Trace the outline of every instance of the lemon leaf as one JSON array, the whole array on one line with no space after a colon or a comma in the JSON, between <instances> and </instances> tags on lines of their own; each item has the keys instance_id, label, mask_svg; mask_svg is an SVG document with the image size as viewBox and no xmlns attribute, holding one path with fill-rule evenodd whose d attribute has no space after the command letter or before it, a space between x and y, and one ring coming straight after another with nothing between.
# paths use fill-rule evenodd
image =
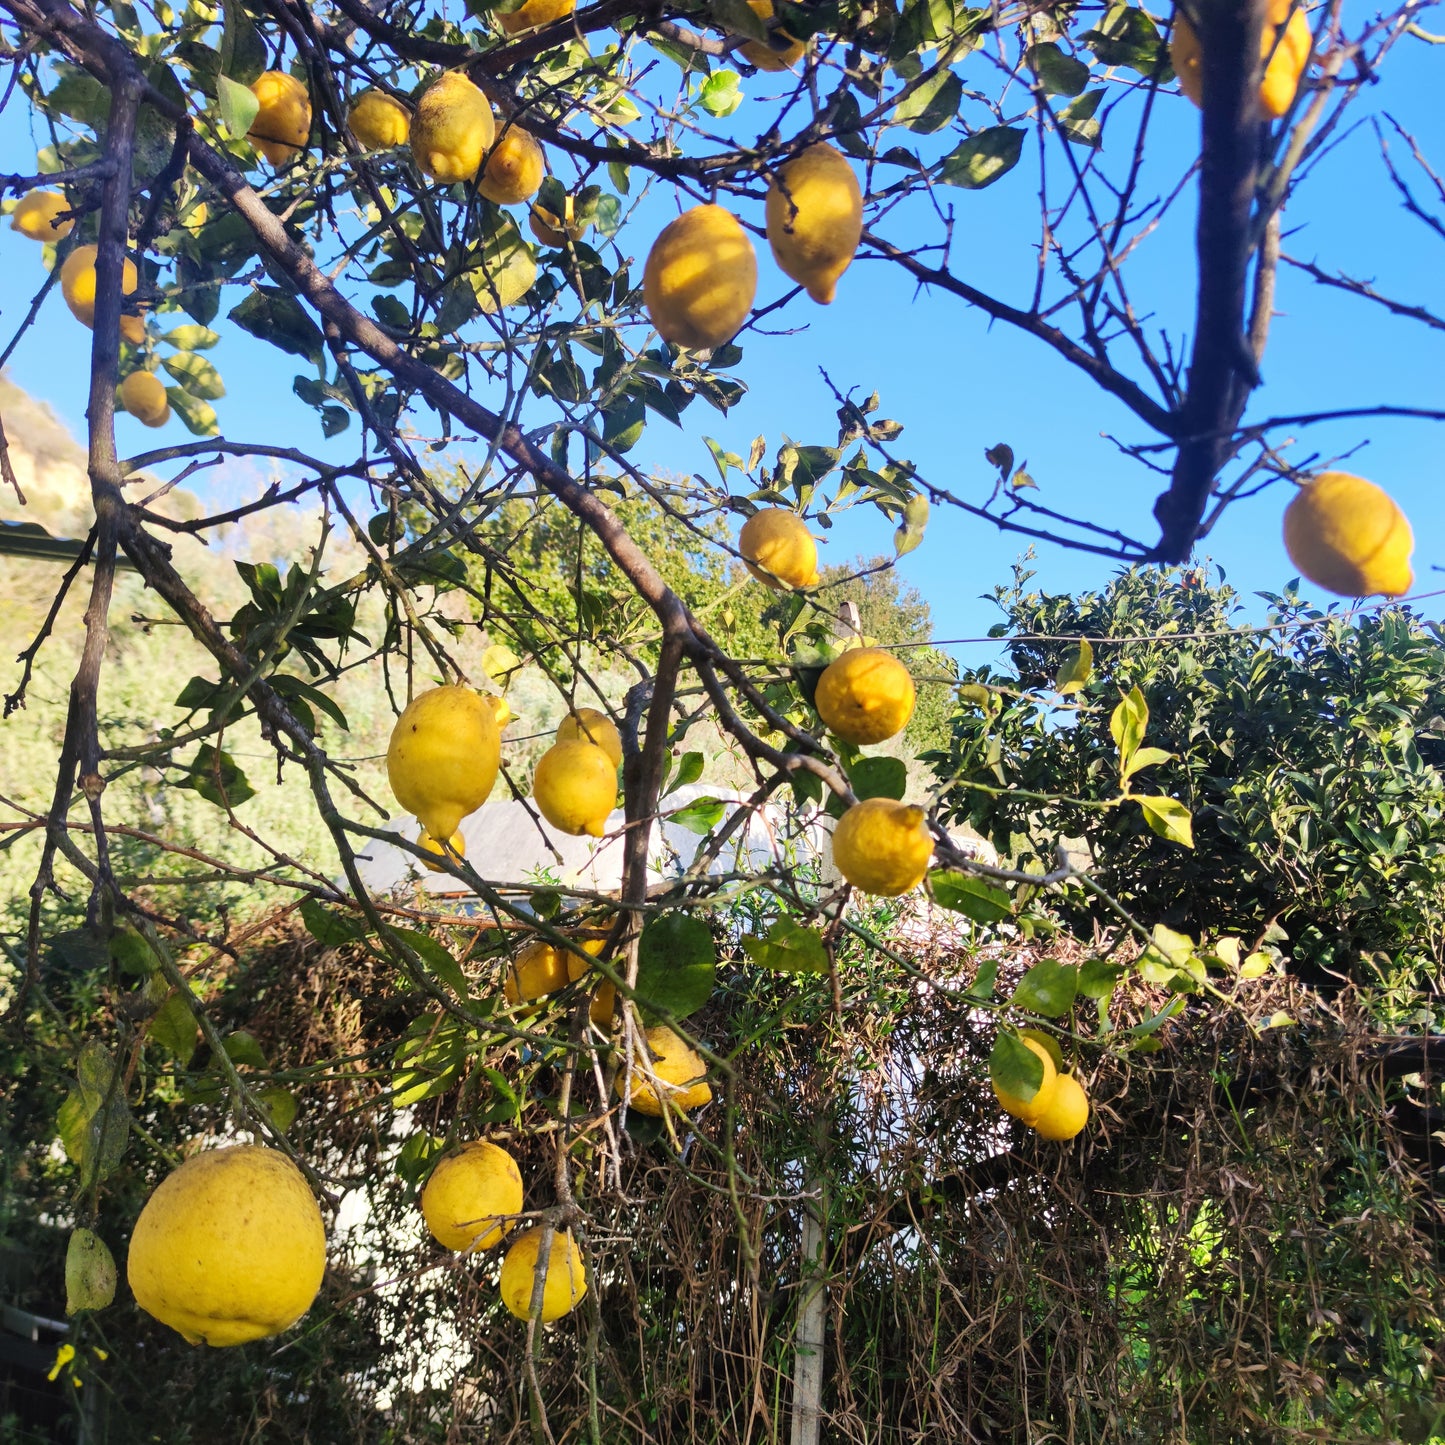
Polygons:
<instances>
[{"instance_id":1,"label":"lemon leaf","mask_svg":"<svg viewBox=\"0 0 1445 1445\"><path fill-rule=\"evenodd\" d=\"M1093 668L1093 654L1091 642L1082 637L1075 648L1068 654L1056 673L1055 690L1063 696L1082 690L1091 677Z\"/></svg>"},{"instance_id":2,"label":"lemon leaf","mask_svg":"<svg viewBox=\"0 0 1445 1445\"><path fill-rule=\"evenodd\" d=\"M1165 796L1135 797L1142 808L1146 822L1152 831L1164 838L1190 848L1194 847L1192 833L1192 816L1189 809L1179 801Z\"/></svg>"},{"instance_id":3,"label":"lemon leaf","mask_svg":"<svg viewBox=\"0 0 1445 1445\"><path fill-rule=\"evenodd\" d=\"M1043 959L1031 967L1019 982L1010 1000L1011 1005L1048 1017L1056 1017L1065 1013L1072 1007L1078 991L1078 968L1050 959Z\"/></svg>"},{"instance_id":4,"label":"lemon leaf","mask_svg":"<svg viewBox=\"0 0 1445 1445\"><path fill-rule=\"evenodd\" d=\"M816 932L801 925L791 918L780 917L771 925L766 936L761 938L749 935L743 937L742 945L749 958L758 965L784 972L820 974L828 972L828 958L822 939Z\"/></svg>"},{"instance_id":5,"label":"lemon leaf","mask_svg":"<svg viewBox=\"0 0 1445 1445\"><path fill-rule=\"evenodd\" d=\"M954 870L936 870L928 875L928 885L934 901L944 908L960 913L977 923L988 924L1010 917L1012 913L1012 901L1005 890L978 877Z\"/></svg>"},{"instance_id":6,"label":"lemon leaf","mask_svg":"<svg viewBox=\"0 0 1445 1445\"><path fill-rule=\"evenodd\" d=\"M999 1035L991 1052L989 1063L990 1076L998 1091L1027 1101L1033 1099L1041 1087L1044 1076L1043 1062L1018 1036L1006 1032Z\"/></svg>"},{"instance_id":7,"label":"lemon leaf","mask_svg":"<svg viewBox=\"0 0 1445 1445\"><path fill-rule=\"evenodd\" d=\"M71 1316L82 1311L103 1309L112 1303L116 1292L117 1270L114 1258L104 1241L88 1228L76 1228L68 1241L65 1265L66 1297L66 1315Z\"/></svg>"},{"instance_id":8,"label":"lemon leaf","mask_svg":"<svg viewBox=\"0 0 1445 1445\"><path fill-rule=\"evenodd\" d=\"M683 1019L701 1008L712 995L715 980L716 950L710 930L702 919L682 913L669 913L650 920L644 928L639 945L636 993L645 1018L657 1010L665 1010L676 1019Z\"/></svg>"}]
</instances>

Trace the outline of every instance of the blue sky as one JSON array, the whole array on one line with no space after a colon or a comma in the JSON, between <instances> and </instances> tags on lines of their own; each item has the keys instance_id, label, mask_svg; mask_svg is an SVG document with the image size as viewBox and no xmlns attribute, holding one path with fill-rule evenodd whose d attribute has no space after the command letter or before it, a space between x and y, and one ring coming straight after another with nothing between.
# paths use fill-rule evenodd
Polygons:
<instances>
[{"instance_id":1,"label":"blue sky","mask_svg":"<svg viewBox=\"0 0 1445 1445\"><path fill-rule=\"evenodd\" d=\"M1153 540L1150 506L1162 480L1118 453L1100 432L1145 441L1143 427L1044 346L947 296L921 293L891 264L860 260L843 278L835 304L823 309L800 297L777 321L801 332L745 338L746 399L725 419L696 401L682 431L654 418L632 458L641 465L712 474L703 432L744 455L753 436L830 444L836 440L835 405L818 368L823 364L840 388L881 393L881 412L906 424L893 451L913 461L925 477L975 501L984 500L994 477L983 450L1005 440L1039 483L1042 502ZM1381 403L1441 406L1445 337L1283 268L1264 378L1249 417ZM1406 214L1380 163L1374 132L1360 124L1318 166L1286 214L1287 252L1373 281L1384 293L1445 312L1445 242ZM1420 421L1365 420L1311 429L1305 450L1336 452L1370 442L1345 465L1385 486L1404 507L1415 528L1417 589L1434 587L1433 565L1445 561L1440 426ZM936 507L926 541L899 566L930 601L940 638L978 636L998 615L980 596L1005 579L1026 542L966 516ZM316 418L290 391L293 361L227 326L223 343L213 354L229 390L217 407L227 436L298 446L318 456L352 456L356 429L326 444ZM956 213L954 269L1008 301L1026 302L1035 264L1036 200L1028 163L981 193L943 188ZM14 380L47 402L82 435L87 333L54 296L8 368ZM1441 49L1408 41L1398 48L1354 116L1389 111L1445 172L1445 114L1440 105ZM1293 574L1280 542L1279 517L1289 494L1281 485L1232 509L1204 547L1242 592L1280 588ZM1185 203L1129 263L1136 302L1177 337L1189 328L1193 286L1192 205ZM0 231L0 327L7 339L41 280L38 247L3 227ZM1197 147L1198 114L1183 98L1161 97L1151 181L1168 186ZM1114 563L1041 543L1036 582L1053 591L1102 585ZM833 528L825 559L891 549L891 524L871 509L860 509ZM672 204L661 194L644 202L626 245L638 262ZM16 102L0 118L0 148L21 169L32 146ZM136 451L185 435L178 423L157 434L121 417L120 447ZM760 306L778 297L787 283L760 246ZM750 104L734 118L739 136L747 134ZM883 228L897 240L903 230L896 217ZM222 314L241 297L228 291ZM537 402L527 420L546 419Z\"/></svg>"}]
</instances>

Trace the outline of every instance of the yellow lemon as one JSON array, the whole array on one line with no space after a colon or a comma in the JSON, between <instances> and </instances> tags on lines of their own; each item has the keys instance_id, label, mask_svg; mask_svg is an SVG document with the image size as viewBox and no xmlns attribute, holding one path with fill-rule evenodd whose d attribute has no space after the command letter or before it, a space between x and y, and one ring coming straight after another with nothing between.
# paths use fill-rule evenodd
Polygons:
<instances>
[{"instance_id":1,"label":"yellow lemon","mask_svg":"<svg viewBox=\"0 0 1445 1445\"><path fill-rule=\"evenodd\" d=\"M546 996L564 987L571 981L565 951L545 940L537 939L528 943L509 964L504 983L504 997L512 1004Z\"/></svg>"},{"instance_id":2,"label":"yellow lemon","mask_svg":"<svg viewBox=\"0 0 1445 1445\"><path fill-rule=\"evenodd\" d=\"M122 339L136 346L142 345L145 337L145 321L140 315L122 314L119 323L119 331Z\"/></svg>"},{"instance_id":3,"label":"yellow lemon","mask_svg":"<svg viewBox=\"0 0 1445 1445\"><path fill-rule=\"evenodd\" d=\"M581 239L588 229L588 223L577 223L574 219L574 198L569 194L565 200L565 214L561 218L540 205L533 205L529 211L529 229L540 244L560 249L566 246L568 240L576 241Z\"/></svg>"},{"instance_id":4,"label":"yellow lemon","mask_svg":"<svg viewBox=\"0 0 1445 1445\"><path fill-rule=\"evenodd\" d=\"M139 1306L193 1343L228 1346L280 1333L306 1313L318 1292L325 1269L325 1233L320 1211L303 1175L285 1155L267 1148L245 1145L201 1152L188 1159L159 1185L143 1207L131 1239L126 1274Z\"/></svg>"},{"instance_id":5,"label":"yellow lemon","mask_svg":"<svg viewBox=\"0 0 1445 1445\"><path fill-rule=\"evenodd\" d=\"M545 1324L566 1315L582 1300L587 1291L586 1270L581 1253L569 1231L556 1230L552 1235L545 1271L540 1319ZM505 1307L518 1319L530 1319L533 1290L543 1233L541 1226L528 1230L517 1238L505 1256L500 1273L500 1293Z\"/></svg>"},{"instance_id":6,"label":"yellow lemon","mask_svg":"<svg viewBox=\"0 0 1445 1445\"><path fill-rule=\"evenodd\" d=\"M21 199L11 213L11 228L28 238L43 241L58 241L69 234L75 223L71 217L57 221L57 217L71 210L70 202L61 192L32 189Z\"/></svg>"},{"instance_id":7,"label":"yellow lemon","mask_svg":"<svg viewBox=\"0 0 1445 1445\"><path fill-rule=\"evenodd\" d=\"M455 684L434 688L414 698L395 723L387 752L388 779L399 804L417 817L432 839L452 837L462 819L486 801L495 780L500 761L500 738L494 711L487 700L467 685Z\"/></svg>"},{"instance_id":8,"label":"yellow lemon","mask_svg":"<svg viewBox=\"0 0 1445 1445\"><path fill-rule=\"evenodd\" d=\"M609 980L605 980L595 989L589 1008L589 1017L594 1024L606 1028L613 1019L616 993L614 984ZM587 962L576 954L569 951L565 957L569 981L575 982L585 977L591 970ZM595 956L600 955L605 945L605 939L582 940L580 947L588 954Z\"/></svg>"},{"instance_id":9,"label":"yellow lemon","mask_svg":"<svg viewBox=\"0 0 1445 1445\"><path fill-rule=\"evenodd\" d=\"M796 512L782 508L769 508L757 512L744 523L739 536L739 550L751 575L770 588L777 589L812 587L818 583L817 547L803 520Z\"/></svg>"},{"instance_id":10,"label":"yellow lemon","mask_svg":"<svg viewBox=\"0 0 1445 1445\"><path fill-rule=\"evenodd\" d=\"M447 858L444 849L439 842L424 829L418 835L418 846L425 852L440 860ZM465 857L465 840L460 831L455 831L448 840L451 850L459 857ZM433 862L425 858L422 861L424 867L431 872L445 872L442 862Z\"/></svg>"},{"instance_id":11,"label":"yellow lemon","mask_svg":"<svg viewBox=\"0 0 1445 1445\"><path fill-rule=\"evenodd\" d=\"M311 124L311 105L307 89L300 80L285 71L266 71L249 86L259 103L259 108L248 133L248 139L273 167L280 167L292 159L309 140Z\"/></svg>"},{"instance_id":12,"label":"yellow lemon","mask_svg":"<svg viewBox=\"0 0 1445 1445\"><path fill-rule=\"evenodd\" d=\"M158 377L148 371L136 371L129 374L120 384L120 396L126 411L145 425L151 427L162 427L170 418L171 412L165 387Z\"/></svg>"},{"instance_id":13,"label":"yellow lemon","mask_svg":"<svg viewBox=\"0 0 1445 1445\"><path fill-rule=\"evenodd\" d=\"M575 836L586 834L596 837L605 835L608 817L615 803L617 791L616 765L602 748L581 740L556 743L539 760L534 771L533 791L537 807L547 821L564 833Z\"/></svg>"},{"instance_id":14,"label":"yellow lemon","mask_svg":"<svg viewBox=\"0 0 1445 1445\"><path fill-rule=\"evenodd\" d=\"M1291 561L1308 580L1342 596L1404 595L1414 583L1410 562L1414 541L1410 524L1394 500L1374 483L1344 472L1326 472L1307 482L1290 502L1284 513L1284 543Z\"/></svg>"},{"instance_id":15,"label":"yellow lemon","mask_svg":"<svg viewBox=\"0 0 1445 1445\"><path fill-rule=\"evenodd\" d=\"M602 749L612 761L614 768L620 766L622 761L622 750L620 733L607 715L596 709L585 707L574 711L559 724L555 736L557 742L580 740L590 742Z\"/></svg>"},{"instance_id":16,"label":"yellow lemon","mask_svg":"<svg viewBox=\"0 0 1445 1445\"><path fill-rule=\"evenodd\" d=\"M520 8L497 17L504 32L510 35L551 23L572 14L575 8L575 0L527 0Z\"/></svg>"},{"instance_id":17,"label":"yellow lemon","mask_svg":"<svg viewBox=\"0 0 1445 1445\"><path fill-rule=\"evenodd\" d=\"M886 798L869 798L850 807L836 823L832 840L833 863L848 883L867 893L882 896L897 896L920 884L926 874L934 845L921 808Z\"/></svg>"},{"instance_id":18,"label":"yellow lemon","mask_svg":"<svg viewBox=\"0 0 1445 1445\"><path fill-rule=\"evenodd\" d=\"M411 113L399 101L374 87L363 92L349 108L347 119L348 128L359 145L368 150L388 149L406 144L410 137Z\"/></svg>"},{"instance_id":19,"label":"yellow lemon","mask_svg":"<svg viewBox=\"0 0 1445 1445\"><path fill-rule=\"evenodd\" d=\"M857 745L873 744L894 736L906 726L913 713L916 695L914 683L904 664L882 648L858 648L847 651L824 670L815 693L815 707L826 726L839 738Z\"/></svg>"},{"instance_id":20,"label":"yellow lemon","mask_svg":"<svg viewBox=\"0 0 1445 1445\"><path fill-rule=\"evenodd\" d=\"M767 236L777 264L787 276L803 285L813 300L826 305L833 300L837 281L854 257L862 231L862 195L854 173L843 155L831 146L819 142L781 166L771 179L765 207Z\"/></svg>"},{"instance_id":21,"label":"yellow lemon","mask_svg":"<svg viewBox=\"0 0 1445 1445\"><path fill-rule=\"evenodd\" d=\"M471 1251L492 1248L514 1227L509 1217L520 1213L523 1206L523 1182L517 1163L507 1151L489 1142L475 1140L456 1153L445 1156L436 1166L422 1191L421 1208L429 1231L441 1246L454 1251Z\"/></svg>"},{"instance_id":22,"label":"yellow lemon","mask_svg":"<svg viewBox=\"0 0 1445 1445\"><path fill-rule=\"evenodd\" d=\"M1034 1128L1042 1137L1056 1141L1064 1141L1075 1137L1086 1125L1090 1110L1087 1096L1083 1088L1071 1073L1058 1076L1051 1094L1044 1107L1032 1122Z\"/></svg>"},{"instance_id":23,"label":"yellow lemon","mask_svg":"<svg viewBox=\"0 0 1445 1445\"><path fill-rule=\"evenodd\" d=\"M995 1096L1005 1112L1033 1126L1050 1104L1060 1079L1052 1057L1044 1047L1035 1040L1023 1036L1020 1041L1042 1061L1043 1075L1036 1093L1029 1099L999 1089L996 1083L992 1085Z\"/></svg>"},{"instance_id":24,"label":"yellow lemon","mask_svg":"<svg viewBox=\"0 0 1445 1445\"><path fill-rule=\"evenodd\" d=\"M545 163L542 147L529 132L514 124L507 127L487 156L478 183L478 191L489 200L504 205L521 203L537 192L543 180Z\"/></svg>"},{"instance_id":25,"label":"yellow lemon","mask_svg":"<svg viewBox=\"0 0 1445 1445\"><path fill-rule=\"evenodd\" d=\"M651 1078L647 1065L640 1057L634 1056L631 1068L631 1091L628 1102L631 1109L646 1115L661 1116L664 1110L658 1087L673 1109L685 1113L705 1105L713 1096L706 1077L706 1067L701 1057L670 1028L659 1026L646 1031L647 1053L651 1061ZM621 1097L626 1084L627 1071L620 1070L616 1079L616 1090Z\"/></svg>"},{"instance_id":26,"label":"yellow lemon","mask_svg":"<svg viewBox=\"0 0 1445 1445\"><path fill-rule=\"evenodd\" d=\"M477 174L484 154L494 141L495 127L491 106L483 92L458 70L441 75L421 96L411 127L410 142L415 163L429 178L446 183L470 180Z\"/></svg>"},{"instance_id":27,"label":"yellow lemon","mask_svg":"<svg viewBox=\"0 0 1445 1445\"><path fill-rule=\"evenodd\" d=\"M760 71L776 72L791 68L805 54L806 44L795 39L784 30L777 28L770 33L780 43L782 48L775 48L766 41L751 40L740 47L742 55ZM774 7L770 0L747 0L749 8L765 22L773 18Z\"/></svg>"},{"instance_id":28,"label":"yellow lemon","mask_svg":"<svg viewBox=\"0 0 1445 1445\"><path fill-rule=\"evenodd\" d=\"M748 317L756 293L757 265L753 244L735 217L718 205L695 206L669 223L655 240L644 266L644 301L653 326L665 341L691 349L715 348L730 340Z\"/></svg>"},{"instance_id":29,"label":"yellow lemon","mask_svg":"<svg viewBox=\"0 0 1445 1445\"><path fill-rule=\"evenodd\" d=\"M96 262L98 249L94 244L80 245L72 250L61 265L60 286L63 298L74 316L88 327L93 327L96 299ZM138 273L135 264L126 256L122 268L122 293L127 296L135 292L138 283ZM132 319L139 322L139 318L123 318L121 331L125 334L125 320Z\"/></svg>"},{"instance_id":30,"label":"yellow lemon","mask_svg":"<svg viewBox=\"0 0 1445 1445\"><path fill-rule=\"evenodd\" d=\"M1297 92L1300 80L1310 60L1313 38L1309 22L1303 10L1289 11L1288 0L1275 0L1261 38L1261 60L1268 60L1258 95L1260 109L1267 118L1277 119L1287 111ZM1197 34L1182 11L1176 11L1169 47L1171 64L1176 72L1182 92L1197 105L1202 105L1203 89L1202 51Z\"/></svg>"}]
</instances>

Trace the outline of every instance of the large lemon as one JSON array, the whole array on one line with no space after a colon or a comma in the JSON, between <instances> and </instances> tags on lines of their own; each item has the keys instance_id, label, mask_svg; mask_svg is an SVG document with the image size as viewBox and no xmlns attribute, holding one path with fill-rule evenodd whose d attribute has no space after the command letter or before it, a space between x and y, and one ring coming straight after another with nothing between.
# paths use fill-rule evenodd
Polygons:
<instances>
[{"instance_id":1,"label":"large lemon","mask_svg":"<svg viewBox=\"0 0 1445 1445\"><path fill-rule=\"evenodd\" d=\"M1261 37L1261 60L1267 63L1258 94L1260 110L1270 119L1277 119L1287 111L1294 98L1311 54L1313 37L1307 17L1301 8L1290 13L1289 0L1274 0ZM1203 105L1203 71L1202 50L1197 34L1180 9L1174 19L1169 48L1171 64L1177 74L1182 92L1197 105Z\"/></svg>"},{"instance_id":2,"label":"large lemon","mask_svg":"<svg viewBox=\"0 0 1445 1445\"><path fill-rule=\"evenodd\" d=\"M780 167L771 179L765 207L767 236L777 264L787 276L803 285L812 299L824 305L833 301L837 281L854 257L862 231L862 194L852 169L841 153L827 144L817 143Z\"/></svg>"},{"instance_id":3,"label":"large lemon","mask_svg":"<svg viewBox=\"0 0 1445 1445\"><path fill-rule=\"evenodd\" d=\"M63 298L74 316L88 327L93 327L96 299L96 263L98 248L91 243L74 248L61 265L60 286ZM122 266L122 294L128 296L136 290L139 280L136 265L126 256ZM139 322L139 318L122 318L122 322L133 320ZM122 324L122 335L127 329Z\"/></svg>"},{"instance_id":4,"label":"large lemon","mask_svg":"<svg viewBox=\"0 0 1445 1445\"><path fill-rule=\"evenodd\" d=\"M165 386L152 372L136 371L129 374L121 383L120 394L125 410L145 425L151 427L161 427L169 420L171 413Z\"/></svg>"},{"instance_id":5,"label":"large lemon","mask_svg":"<svg viewBox=\"0 0 1445 1445\"><path fill-rule=\"evenodd\" d=\"M69 211L72 205L61 192L32 189L21 199L11 213L11 228L28 238L43 241L58 241L69 234L74 224L73 216L57 222L57 217Z\"/></svg>"},{"instance_id":6,"label":"large lemon","mask_svg":"<svg viewBox=\"0 0 1445 1445\"><path fill-rule=\"evenodd\" d=\"M934 847L922 808L886 798L870 798L851 806L837 823L831 840L834 864L847 882L865 892L881 896L894 896L907 892L924 880Z\"/></svg>"},{"instance_id":7,"label":"large lemon","mask_svg":"<svg viewBox=\"0 0 1445 1445\"><path fill-rule=\"evenodd\" d=\"M1291 561L1307 579L1341 596L1404 595L1414 583L1410 559L1415 541L1409 522L1394 500L1374 483L1345 472L1326 472L1307 482L1287 506L1284 516L1284 542Z\"/></svg>"},{"instance_id":8,"label":"large lemon","mask_svg":"<svg viewBox=\"0 0 1445 1445\"><path fill-rule=\"evenodd\" d=\"M537 192L543 180L545 163L542 147L530 133L514 124L507 127L487 156L477 187L482 195L496 203L505 205L522 203Z\"/></svg>"},{"instance_id":9,"label":"large lemon","mask_svg":"<svg viewBox=\"0 0 1445 1445\"><path fill-rule=\"evenodd\" d=\"M273 167L280 167L292 159L309 140L312 114L309 94L300 80L286 72L268 70L249 86L260 105L248 133L248 139Z\"/></svg>"},{"instance_id":10,"label":"large lemon","mask_svg":"<svg viewBox=\"0 0 1445 1445\"><path fill-rule=\"evenodd\" d=\"M782 71L794 65L805 54L806 44L795 39L780 27L772 31L772 37L781 43L782 49L775 48L766 41L751 40L740 47L742 55L759 70L770 72ZM747 0L748 7L765 22L772 19L775 10L771 0Z\"/></svg>"},{"instance_id":11,"label":"large lemon","mask_svg":"<svg viewBox=\"0 0 1445 1445\"><path fill-rule=\"evenodd\" d=\"M996 1083L992 1083L994 1095L1005 1112L1033 1126L1050 1104L1060 1079L1052 1057L1041 1043L1024 1036L1020 1041L1041 1060L1043 1075L1037 1090L1030 1099L1000 1089Z\"/></svg>"},{"instance_id":12,"label":"large lemon","mask_svg":"<svg viewBox=\"0 0 1445 1445\"><path fill-rule=\"evenodd\" d=\"M825 669L816 687L815 706L825 725L839 738L857 745L873 744L893 737L906 726L914 710L916 694L914 683L904 664L882 648L855 648L844 653Z\"/></svg>"},{"instance_id":13,"label":"large lemon","mask_svg":"<svg viewBox=\"0 0 1445 1445\"><path fill-rule=\"evenodd\" d=\"M451 838L462 819L481 805L490 793L500 762L500 735L491 701L463 684L437 687L417 696L402 713L392 731L387 754L388 779L399 804L414 814L432 839Z\"/></svg>"},{"instance_id":14,"label":"large lemon","mask_svg":"<svg viewBox=\"0 0 1445 1445\"><path fill-rule=\"evenodd\" d=\"M688 349L715 348L730 340L748 316L757 289L757 265L753 244L735 217L720 206L709 204L687 210L662 230L651 248L644 267L644 301L653 325L664 340Z\"/></svg>"},{"instance_id":15,"label":"large lemon","mask_svg":"<svg viewBox=\"0 0 1445 1445\"><path fill-rule=\"evenodd\" d=\"M1043 1108L1032 1121L1034 1129L1043 1137L1055 1141L1064 1141L1075 1137L1086 1125L1090 1110L1086 1092L1072 1074L1058 1075L1053 1089Z\"/></svg>"},{"instance_id":16,"label":"large lemon","mask_svg":"<svg viewBox=\"0 0 1445 1445\"><path fill-rule=\"evenodd\" d=\"M585 834L601 838L606 831L608 817L614 807L617 791L616 765L602 748L581 740L557 743L541 756L534 771L533 792L538 808L546 820L562 832L574 836Z\"/></svg>"},{"instance_id":17,"label":"large lemon","mask_svg":"<svg viewBox=\"0 0 1445 1445\"><path fill-rule=\"evenodd\" d=\"M621 765L622 749L620 733L609 717L604 713L591 707L584 707L575 710L559 723L555 736L558 742L582 740L590 742L602 749L617 767Z\"/></svg>"},{"instance_id":18,"label":"large lemon","mask_svg":"<svg viewBox=\"0 0 1445 1445\"><path fill-rule=\"evenodd\" d=\"M307 1312L319 1289L325 1269L325 1232L319 1208L302 1174L283 1154L266 1148L245 1145L201 1152L187 1160L158 1186L144 1205L130 1242L126 1274L139 1306L193 1343L227 1346L281 1333Z\"/></svg>"},{"instance_id":19,"label":"large lemon","mask_svg":"<svg viewBox=\"0 0 1445 1445\"><path fill-rule=\"evenodd\" d=\"M527 0L520 8L511 12L502 14L497 17L504 32L510 35L551 23L573 13L575 8L575 0Z\"/></svg>"},{"instance_id":20,"label":"large lemon","mask_svg":"<svg viewBox=\"0 0 1445 1445\"><path fill-rule=\"evenodd\" d=\"M458 70L443 74L421 95L411 126L410 139L412 154L419 168L430 178L446 183L470 180L477 175L484 154L494 141L495 127L491 106L483 92Z\"/></svg>"},{"instance_id":21,"label":"large lemon","mask_svg":"<svg viewBox=\"0 0 1445 1445\"><path fill-rule=\"evenodd\" d=\"M569 1313L582 1299L587 1292L586 1269L581 1253L569 1231L556 1230L552 1235L545 1273L540 1321L547 1324ZM505 1256L500 1273L500 1292L504 1305L517 1318L525 1320L531 1316L531 1303L543 1231L539 1225L517 1237Z\"/></svg>"},{"instance_id":22,"label":"large lemon","mask_svg":"<svg viewBox=\"0 0 1445 1445\"><path fill-rule=\"evenodd\" d=\"M504 997L512 1004L546 996L566 986L570 979L565 951L542 939L535 939L527 944L510 963L504 981Z\"/></svg>"},{"instance_id":23,"label":"large lemon","mask_svg":"<svg viewBox=\"0 0 1445 1445\"><path fill-rule=\"evenodd\" d=\"M706 1067L700 1055L665 1025L647 1030L645 1037L654 1082L643 1059L634 1056L631 1067L631 1091L628 1102L631 1109L646 1115L661 1116L663 1112L662 1094L673 1109L685 1113L705 1105L713 1096L706 1077ZM619 1070L615 1084L617 1093L622 1096L626 1083L627 1070Z\"/></svg>"},{"instance_id":24,"label":"large lemon","mask_svg":"<svg viewBox=\"0 0 1445 1445\"><path fill-rule=\"evenodd\" d=\"M739 535L739 550L751 575L767 586L775 589L811 587L818 583L817 547L802 518L795 512L782 508L767 508L756 513L745 522Z\"/></svg>"},{"instance_id":25,"label":"large lemon","mask_svg":"<svg viewBox=\"0 0 1445 1445\"><path fill-rule=\"evenodd\" d=\"M435 1167L422 1192L421 1207L429 1231L440 1244L452 1251L483 1250L498 1244L514 1226L511 1218L523 1209L523 1185L519 1167L509 1152L490 1142L474 1140L457 1153L447 1155Z\"/></svg>"},{"instance_id":26,"label":"large lemon","mask_svg":"<svg viewBox=\"0 0 1445 1445\"><path fill-rule=\"evenodd\" d=\"M410 135L411 116L407 108L394 98L377 89L368 89L362 93L350 107L347 117L348 128L359 145L368 150L390 149L407 143Z\"/></svg>"}]
</instances>

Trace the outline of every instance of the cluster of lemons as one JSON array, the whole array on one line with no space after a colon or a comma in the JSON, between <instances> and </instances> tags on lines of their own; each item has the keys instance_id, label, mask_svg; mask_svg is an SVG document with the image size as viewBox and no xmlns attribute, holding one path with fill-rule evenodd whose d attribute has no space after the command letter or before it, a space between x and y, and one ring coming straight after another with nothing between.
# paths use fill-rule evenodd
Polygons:
<instances>
[{"instance_id":1,"label":"cluster of lemons","mask_svg":"<svg viewBox=\"0 0 1445 1445\"><path fill-rule=\"evenodd\" d=\"M1085 1091L1074 1075L1060 1071L1053 1052L1038 1038L1025 1034L1020 1040L1041 1062L1043 1074L1036 1092L1028 1098L1000 1089L995 1081L993 1085L995 1095L1002 1109L1034 1129L1041 1137L1055 1141L1068 1141L1082 1131L1089 1117L1089 1101Z\"/></svg>"}]
</instances>

